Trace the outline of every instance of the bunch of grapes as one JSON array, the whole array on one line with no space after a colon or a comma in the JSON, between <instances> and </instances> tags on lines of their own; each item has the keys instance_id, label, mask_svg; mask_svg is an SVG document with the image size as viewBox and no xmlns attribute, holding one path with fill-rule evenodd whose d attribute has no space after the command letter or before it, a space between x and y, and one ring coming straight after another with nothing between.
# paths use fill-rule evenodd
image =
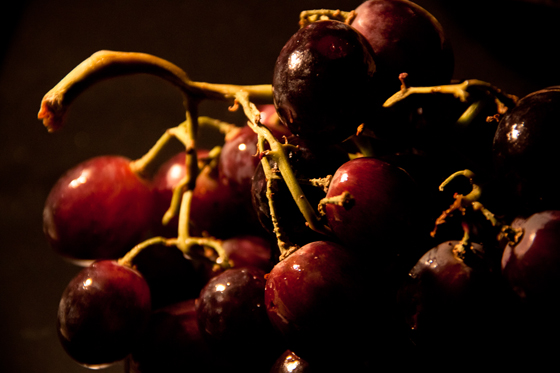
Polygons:
<instances>
[{"instance_id":1,"label":"bunch of grapes","mask_svg":"<svg viewBox=\"0 0 560 373\"><path fill-rule=\"evenodd\" d=\"M44 233L55 252L84 267L63 292L58 312L58 331L63 348L81 365L97 369L124 360L126 372L219 372L230 369L252 372L368 372L390 364L393 370L410 369L424 360L442 370L446 364L476 365L514 361L497 352L515 349L530 359L555 346L558 285L560 281L560 199L553 167L559 157L554 143L560 129L560 87L552 86L519 98L480 80L453 81L453 51L441 25L429 12L408 0L368 0L352 11L318 9L300 13L300 28L280 51L270 84L247 86L194 82L176 64L148 54L99 51L79 65L44 96L39 115L50 132L63 128L65 112L80 93L100 80L138 73L157 75L177 87L184 97L186 121L168 129L145 155L135 161L121 156L99 156L78 165L59 178L44 207ZM198 105L205 100L220 100L245 114L247 125L240 126L198 115ZM197 147L199 126L213 126L224 133L224 142L209 150ZM158 163L158 155L174 140L186 149L167 161Z\"/></svg>"}]
</instances>

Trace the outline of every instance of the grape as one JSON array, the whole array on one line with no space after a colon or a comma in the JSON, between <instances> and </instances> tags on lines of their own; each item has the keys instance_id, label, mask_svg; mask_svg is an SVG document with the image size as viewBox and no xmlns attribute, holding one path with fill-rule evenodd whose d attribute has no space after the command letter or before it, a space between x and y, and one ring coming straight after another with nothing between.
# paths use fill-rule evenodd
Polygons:
<instances>
[{"instance_id":1,"label":"grape","mask_svg":"<svg viewBox=\"0 0 560 373\"><path fill-rule=\"evenodd\" d=\"M407 73L406 83L410 86L427 86L449 84L453 73L454 61L452 50L441 25L434 16L420 6L410 1L404 0L369 0L364 2L355 9L357 14L351 24L357 31L364 35L372 47L377 67L377 78L385 99L398 91L401 84L398 74Z\"/></svg>"},{"instance_id":2,"label":"grape","mask_svg":"<svg viewBox=\"0 0 560 373\"><path fill-rule=\"evenodd\" d=\"M80 364L90 367L99 367L108 365L123 359L132 351L139 335L143 332L151 312L151 299L148 285L141 275L134 269L120 265L110 260L102 260L82 269L70 282L62 294L58 310L58 332L61 343L69 355Z\"/></svg>"},{"instance_id":3,"label":"grape","mask_svg":"<svg viewBox=\"0 0 560 373\"><path fill-rule=\"evenodd\" d=\"M432 370L499 364L504 371L525 355L532 360L552 361L540 351L557 350L556 297L560 283L558 241L560 211L552 165L559 160L555 151L560 87L554 86L527 95L520 100L476 79L449 86L454 69L453 52L440 23L425 9L408 0L366 0L352 12L319 9L301 13L301 28L285 43L275 63L271 85L244 86L193 82L180 68L157 57L139 53L100 52L84 63L45 96L39 115L50 130L59 129L66 106L94 81L132 73L152 73L179 87L184 98L187 121L168 130L139 162L116 156L99 157L80 164L61 178L49 194L43 214L45 235L55 251L78 264L92 263L71 280L60 301L57 322L60 341L69 356L85 367L101 368L125 359L127 373L170 371L328 372L332 371L359 372L386 369L405 372L427 362ZM259 152L253 125L236 128L226 134L220 154L197 148L199 104L208 99L226 101L232 111L241 107L250 123L261 121L282 144L266 141ZM186 152L179 153L160 166L151 182L144 179L171 139L178 140L200 160L196 176L186 174ZM176 215L165 228L161 220L170 206L174 189L187 178L192 176L192 199L181 205L181 228ZM442 194L437 187L448 177L468 168L477 176L451 180ZM499 350L516 351L515 359L495 353ZM161 236L137 245L150 233ZM279 225L272 227L272 204ZM429 86L422 90L410 90L410 86Z\"/></svg>"},{"instance_id":4,"label":"grape","mask_svg":"<svg viewBox=\"0 0 560 373\"><path fill-rule=\"evenodd\" d=\"M318 21L302 28L292 36L282 49L276 62L272 81L274 102L281 122L298 136L318 142L340 142L355 133L358 126L363 122L374 90L373 81L375 67L369 43L361 35L348 25L335 21Z\"/></svg>"},{"instance_id":5,"label":"grape","mask_svg":"<svg viewBox=\"0 0 560 373\"><path fill-rule=\"evenodd\" d=\"M399 291L400 306L411 331L411 336L416 344L424 350L437 349L443 353L476 346L479 352L473 359L494 358L490 349L506 341L505 334L508 327L508 305L513 304L513 299L503 280L481 245L473 244L462 254L454 249L461 241L446 241L427 251L410 271L409 278L404 288Z\"/></svg>"},{"instance_id":6,"label":"grape","mask_svg":"<svg viewBox=\"0 0 560 373\"><path fill-rule=\"evenodd\" d=\"M554 210L549 210L536 213L527 218L521 217L515 219L512 224L513 228L522 229L522 235L518 243L509 243L504 250L501 264L504 277L517 296L520 304L517 308L512 308L509 312L515 316L515 333L511 343L517 348L521 348L527 351L527 356L558 348L559 344L556 337L560 331L556 321L559 308L556 300L560 283L560 211ZM551 357L546 356L543 361L550 361Z\"/></svg>"},{"instance_id":7,"label":"grape","mask_svg":"<svg viewBox=\"0 0 560 373\"><path fill-rule=\"evenodd\" d=\"M316 241L302 247L276 265L269 274L266 284L265 297L266 310L271 321L284 337L289 349L311 364L325 362L333 366L341 364L341 359L350 366L352 362L361 365L363 349L376 348L387 342L381 332L370 334L373 323L381 329L386 320L377 319L385 305L374 298L374 306L364 306L364 297L378 290L380 286L371 283L367 271L351 253L340 245L326 241ZM370 357L377 356L376 352L370 350L366 356Z\"/></svg>"},{"instance_id":8,"label":"grape","mask_svg":"<svg viewBox=\"0 0 560 373\"><path fill-rule=\"evenodd\" d=\"M131 171L129 159L117 156L99 156L81 163L65 173L55 184L48 195L43 212L43 229L47 239L54 250L64 257L74 261L88 263L96 259L117 259L138 243L150 228L153 211L150 184Z\"/></svg>"},{"instance_id":9,"label":"grape","mask_svg":"<svg viewBox=\"0 0 560 373\"><path fill-rule=\"evenodd\" d=\"M519 100L516 106L501 119L495 134L493 146L493 154L496 172L498 175L502 192L507 200L520 199L515 205L516 211L505 211L511 214L524 214L528 216L535 212L550 209L558 209L560 204L557 191L558 181L549 167L560 160L557 148L556 139L560 134L559 128L557 124L560 117L560 87L551 87L531 93Z\"/></svg>"},{"instance_id":10,"label":"grape","mask_svg":"<svg viewBox=\"0 0 560 373\"><path fill-rule=\"evenodd\" d=\"M550 297L560 285L560 274L558 270L560 263L560 211L550 210L533 214L528 218L516 218L511 227L523 230L523 235L518 243L507 245L504 250L502 260L502 267L504 275L508 280L512 287L523 301L543 308L555 306L555 302Z\"/></svg>"},{"instance_id":11,"label":"grape","mask_svg":"<svg viewBox=\"0 0 560 373\"><path fill-rule=\"evenodd\" d=\"M359 251L363 255L373 255L391 260L411 250L410 240L418 240L416 226L422 215L418 213L416 206L419 199L418 190L414 181L406 172L399 168L372 157L361 157L349 161L339 167L333 177L327 194L327 198L339 196L346 192L350 193L352 200L345 204L327 204L325 207L328 223L336 236L350 249ZM398 232L408 232L405 237ZM395 237L399 237L399 242L395 242Z\"/></svg>"},{"instance_id":12,"label":"grape","mask_svg":"<svg viewBox=\"0 0 560 373\"><path fill-rule=\"evenodd\" d=\"M267 316L264 300L265 272L255 267L240 267L229 269L212 278L202 290L196 302L197 317L200 330L221 363L230 363L247 352L251 354L251 371L258 371L264 366L270 367L276 358L283 349L281 344L276 341L276 335Z\"/></svg>"}]
</instances>

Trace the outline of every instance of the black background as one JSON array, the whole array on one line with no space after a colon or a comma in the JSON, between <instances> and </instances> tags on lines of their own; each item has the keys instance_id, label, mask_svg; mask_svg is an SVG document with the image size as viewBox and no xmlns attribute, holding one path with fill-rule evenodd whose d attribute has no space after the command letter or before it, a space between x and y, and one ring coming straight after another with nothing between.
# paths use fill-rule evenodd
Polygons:
<instances>
[{"instance_id":1,"label":"black background","mask_svg":"<svg viewBox=\"0 0 560 373\"><path fill-rule=\"evenodd\" d=\"M49 189L65 170L88 158L103 154L119 154L134 158L141 156L159 137L165 129L181 122L184 117L180 94L167 83L149 76L134 76L100 83L81 95L71 109L65 129L50 135L36 118L42 96L74 67L96 51L104 49L150 53L166 59L185 69L193 80L217 83L253 84L270 83L274 62L282 46L298 28L298 18L300 10L322 8L352 10L362 1L337 1L217 0L107 1L37 0L18 2L2 9L0 43L0 212L0 372L87 372L67 357L57 340L55 322L57 305L63 289L80 268L65 262L50 250L42 234L42 208ZM507 92L521 96L537 89L560 84L558 46L560 10L555 2L538 2L478 0L463 1L421 0L416 1L437 17L447 32L455 49L456 65L455 79L476 78L493 83ZM202 106L202 114L233 121L241 120L222 104L209 103ZM203 134L201 145L220 141L214 133ZM109 372L122 372L122 365L105 370Z\"/></svg>"}]
</instances>

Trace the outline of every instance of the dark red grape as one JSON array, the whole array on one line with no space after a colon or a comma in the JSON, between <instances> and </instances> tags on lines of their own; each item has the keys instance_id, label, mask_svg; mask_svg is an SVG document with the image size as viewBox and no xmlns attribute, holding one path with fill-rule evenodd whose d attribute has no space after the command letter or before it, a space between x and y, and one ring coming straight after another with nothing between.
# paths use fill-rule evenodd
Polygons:
<instances>
[{"instance_id":1,"label":"dark red grape","mask_svg":"<svg viewBox=\"0 0 560 373\"><path fill-rule=\"evenodd\" d=\"M419 240L418 231L418 226L423 225L421 212L417 209L419 198L418 189L413 179L402 169L375 158L367 157L362 157L348 161L339 168L334 175L328 190L327 197L333 197L341 195L345 192L350 193L352 200L346 204L327 204L325 207L328 223L334 233L344 244L349 249L359 251L364 255L373 255L393 259L399 255L410 251L412 247L411 241Z\"/></svg>"},{"instance_id":2,"label":"dark red grape","mask_svg":"<svg viewBox=\"0 0 560 373\"><path fill-rule=\"evenodd\" d=\"M523 234L517 244L507 244L504 250L502 260L502 272L508 283L518 296L521 305L516 309L512 308L509 312L516 316L514 336L511 344L516 348L520 348L527 352L526 357L539 356L544 351L556 350L560 345L556 337L560 331L557 321L559 306L557 301L560 285L560 211L552 210L536 213L528 218L518 218L513 221L512 228L521 229ZM550 361L554 355L543 356L543 361Z\"/></svg>"},{"instance_id":3,"label":"dark red grape","mask_svg":"<svg viewBox=\"0 0 560 373\"><path fill-rule=\"evenodd\" d=\"M46 201L43 214L43 229L48 241L56 252L71 260L80 261L89 261L97 259L116 259L123 255L141 240L151 225L153 208L150 185L131 170L129 159L117 156L101 156L86 161L73 168L63 175L52 188Z\"/></svg>"},{"instance_id":4,"label":"dark red grape","mask_svg":"<svg viewBox=\"0 0 560 373\"><path fill-rule=\"evenodd\" d=\"M354 365L361 366L364 358L376 359L384 350L389 339L382 330L387 321L382 315L388 310L382 285L371 279L365 268L357 258L344 248L332 242L318 241L304 246L277 264L268 275L265 293L266 308L270 319L286 340L289 349L311 364L326 361L333 368L342 364L349 369ZM377 331L372 334L372 324Z\"/></svg>"},{"instance_id":5,"label":"dark red grape","mask_svg":"<svg viewBox=\"0 0 560 373\"><path fill-rule=\"evenodd\" d=\"M560 160L556 139L560 136L560 128L557 124L560 117L560 87L549 87L549 88L534 92L520 99L516 106L512 109L501 119L495 134L493 146L493 153L496 172L499 177L500 187L508 202L514 199L520 199L515 205L517 211L507 211L514 215L523 213L528 216L537 211L560 208L560 200L558 191L558 179L551 169L551 165L557 164Z\"/></svg>"},{"instance_id":6,"label":"dark red grape","mask_svg":"<svg viewBox=\"0 0 560 373\"><path fill-rule=\"evenodd\" d=\"M80 364L90 367L98 367L107 365L123 359L132 351L138 338L143 332L151 312L150 292L148 285L141 275L134 269L120 265L113 261L105 260L94 263L80 271L70 282L64 291L58 309L58 333L62 344L68 354Z\"/></svg>"},{"instance_id":7,"label":"dark red grape","mask_svg":"<svg viewBox=\"0 0 560 373\"><path fill-rule=\"evenodd\" d=\"M504 275L518 295L526 302L542 305L550 303L550 307L557 303L550 297L560 286L560 211L550 210L534 214L528 218L517 218L512 224L513 228L522 229L523 235L516 245L508 244L504 250L502 260L502 267Z\"/></svg>"},{"instance_id":8,"label":"dark red grape","mask_svg":"<svg viewBox=\"0 0 560 373\"><path fill-rule=\"evenodd\" d=\"M399 90L401 83L398 76L402 73L407 73L406 83L410 86L427 86L449 84L454 70L454 59L450 45L441 25L434 16L420 6L410 1L404 0L368 0L359 5L355 10L357 14L350 25L366 37L373 49L377 68L377 78L385 99Z\"/></svg>"},{"instance_id":9,"label":"dark red grape","mask_svg":"<svg viewBox=\"0 0 560 373\"><path fill-rule=\"evenodd\" d=\"M499 271L495 271L494 264L480 244L474 244L462 254L454 249L461 241L447 241L427 251L418 261L409 274L409 278L405 285L399 292L399 303L407 323L411 331L411 338L423 351L438 350L444 354L477 346L477 354L469 359L480 362L489 357L494 358L493 347L507 341L506 333L509 329L508 318L509 305L513 305L513 300Z\"/></svg>"},{"instance_id":10,"label":"dark red grape","mask_svg":"<svg viewBox=\"0 0 560 373\"><path fill-rule=\"evenodd\" d=\"M263 366L270 367L278 355L285 349L280 343L268 318L264 301L265 271L254 267L242 267L229 269L211 279L201 292L196 302L197 316L200 330L208 342L218 360L224 363L232 363L237 358L246 354L250 354L252 362L251 371L262 371Z\"/></svg>"},{"instance_id":11,"label":"dark red grape","mask_svg":"<svg viewBox=\"0 0 560 373\"><path fill-rule=\"evenodd\" d=\"M373 79L375 71L375 63L372 56L371 47L365 38L351 27L341 22L333 21L318 21L310 24L302 28L292 36L282 49L276 62L273 77L273 98L280 120L284 124L296 135L316 141L340 142L355 133L357 128L364 120L374 90Z\"/></svg>"}]
</instances>

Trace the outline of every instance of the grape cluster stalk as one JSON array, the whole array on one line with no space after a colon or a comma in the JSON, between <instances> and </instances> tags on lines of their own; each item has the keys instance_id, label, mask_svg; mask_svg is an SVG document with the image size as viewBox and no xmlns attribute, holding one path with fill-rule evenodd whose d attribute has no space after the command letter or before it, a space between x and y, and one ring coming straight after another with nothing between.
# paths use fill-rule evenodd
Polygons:
<instances>
[{"instance_id":1,"label":"grape cluster stalk","mask_svg":"<svg viewBox=\"0 0 560 373\"><path fill-rule=\"evenodd\" d=\"M560 88L554 85L520 98L478 79L452 80L454 62L450 43L440 23L426 10L407 0L368 0L352 11L318 9L301 12L298 29L279 53L270 84L252 85L217 84L192 81L179 66L151 54L102 50L92 54L44 95L38 116L50 133L63 129L68 109L81 93L102 80L147 73L171 83L183 97L185 121L167 129L143 157L133 160L120 156L100 156L79 164L60 178L44 203L43 226L47 241L60 256L84 267L63 292L57 318L59 337L66 352L80 365L96 369L124 360L126 373L186 371L221 372L231 368L251 372L372 372L388 364L397 371L412 369L437 351L440 368L456 363L475 368L481 364L510 365L495 349L523 349L522 359L548 361L540 352L557 347L556 296L560 283L560 218L557 181L549 170L559 159L554 141L558 136ZM246 124L241 126L198 115L199 104L207 100L219 101L245 114ZM198 147L199 127L212 126L223 133L223 142L208 150ZM162 163L158 157L176 140L185 150Z\"/></svg>"}]
</instances>

